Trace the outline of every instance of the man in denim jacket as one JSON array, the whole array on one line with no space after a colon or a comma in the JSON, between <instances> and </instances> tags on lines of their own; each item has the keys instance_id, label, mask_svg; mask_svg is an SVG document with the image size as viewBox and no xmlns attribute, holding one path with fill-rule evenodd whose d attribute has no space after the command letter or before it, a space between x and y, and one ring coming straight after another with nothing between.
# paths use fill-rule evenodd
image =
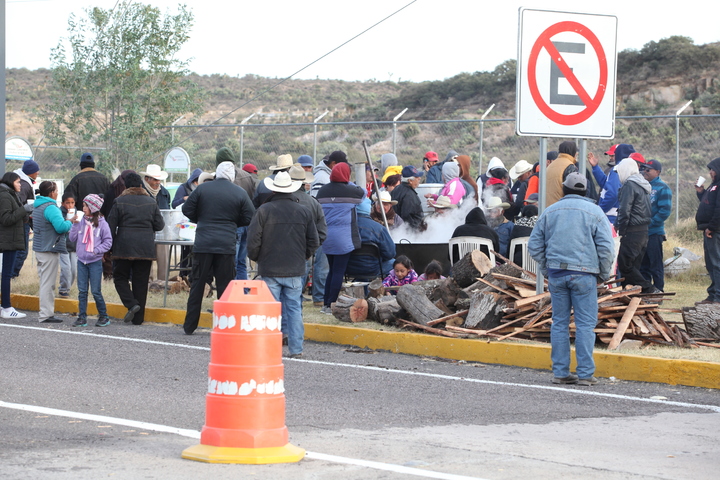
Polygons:
<instances>
[{"instance_id":1,"label":"man in denim jacket","mask_svg":"<svg viewBox=\"0 0 720 480\"><path fill-rule=\"evenodd\" d=\"M603 210L586 197L587 183L586 177L576 172L568 175L563 184L563 197L545 210L539 218L529 240L528 251L548 280L552 303L553 319L551 331L552 360L554 377L553 384L579 384L588 386L595 385L593 352L598 311L596 283L609 278L614 256L614 246L609 223ZM577 374L570 374L570 352L569 329L571 307L573 308L576 328L575 338Z\"/></svg>"}]
</instances>

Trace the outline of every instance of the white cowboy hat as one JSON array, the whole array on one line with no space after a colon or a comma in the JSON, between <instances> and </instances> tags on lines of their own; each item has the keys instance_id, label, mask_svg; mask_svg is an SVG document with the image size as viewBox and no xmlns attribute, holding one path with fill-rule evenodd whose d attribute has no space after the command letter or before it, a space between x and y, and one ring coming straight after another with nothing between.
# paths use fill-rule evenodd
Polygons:
<instances>
[{"instance_id":1,"label":"white cowboy hat","mask_svg":"<svg viewBox=\"0 0 720 480\"><path fill-rule=\"evenodd\" d=\"M442 209L447 208L457 208L457 205L452 203L449 197L442 195L435 200L429 199L428 204L434 208L438 208Z\"/></svg>"},{"instance_id":2,"label":"white cowboy hat","mask_svg":"<svg viewBox=\"0 0 720 480\"><path fill-rule=\"evenodd\" d=\"M523 174L528 172L532 170L532 165L525 160L520 160L512 167L509 173L510 178L514 181Z\"/></svg>"},{"instance_id":3,"label":"white cowboy hat","mask_svg":"<svg viewBox=\"0 0 720 480\"><path fill-rule=\"evenodd\" d=\"M290 176L293 181L300 181L304 183L311 183L315 181L315 176L311 172L305 171L300 163L294 163L289 172Z\"/></svg>"},{"instance_id":4,"label":"white cowboy hat","mask_svg":"<svg viewBox=\"0 0 720 480\"><path fill-rule=\"evenodd\" d=\"M389 192L382 190L384 191L380 191L379 200L377 194L373 195L373 201L375 202L379 201L383 203L387 203L392 205L396 205L398 203L396 200L392 200L391 196Z\"/></svg>"},{"instance_id":5,"label":"white cowboy hat","mask_svg":"<svg viewBox=\"0 0 720 480\"><path fill-rule=\"evenodd\" d=\"M202 172L198 178L198 185L203 183L209 180L214 180L215 176L215 172Z\"/></svg>"},{"instance_id":6,"label":"white cowboy hat","mask_svg":"<svg viewBox=\"0 0 720 480\"><path fill-rule=\"evenodd\" d=\"M144 172L140 172L140 176L141 175L154 178L158 180L164 181L168 177L168 173L163 171L159 165L155 164L149 164Z\"/></svg>"},{"instance_id":7,"label":"white cowboy hat","mask_svg":"<svg viewBox=\"0 0 720 480\"><path fill-rule=\"evenodd\" d=\"M293 181L288 172L280 172L275 175L275 178L266 177L263 181L265 186L272 191L284 193L291 193L298 190L303 182L299 181Z\"/></svg>"},{"instance_id":8,"label":"white cowboy hat","mask_svg":"<svg viewBox=\"0 0 720 480\"><path fill-rule=\"evenodd\" d=\"M502 201L503 200L499 197L493 196L488 200L486 205L488 210L492 210L497 208L501 208L506 209L510 208L510 204L507 203Z\"/></svg>"},{"instance_id":9,"label":"white cowboy hat","mask_svg":"<svg viewBox=\"0 0 720 480\"><path fill-rule=\"evenodd\" d=\"M288 154L284 154L277 157L276 165L269 167L269 170L273 171L289 169L293 165L293 161L292 156Z\"/></svg>"}]
</instances>

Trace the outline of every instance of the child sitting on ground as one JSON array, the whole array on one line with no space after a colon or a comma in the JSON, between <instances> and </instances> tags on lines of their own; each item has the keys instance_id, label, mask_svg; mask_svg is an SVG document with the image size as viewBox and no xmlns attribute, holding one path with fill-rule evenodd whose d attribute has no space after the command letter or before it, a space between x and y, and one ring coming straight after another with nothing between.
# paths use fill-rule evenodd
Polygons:
<instances>
[{"instance_id":1,"label":"child sitting on ground","mask_svg":"<svg viewBox=\"0 0 720 480\"><path fill-rule=\"evenodd\" d=\"M393 270L390 271L388 275L383 281L383 287L400 286L415 283L418 279L418 274L414 271L412 262L406 255L399 255L396 259L393 265ZM396 294L396 290L393 290L387 294Z\"/></svg>"},{"instance_id":2,"label":"child sitting on ground","mask_svg":"<svg viewBox=\"0 0 720 480\"><path fill-rule=\"evenodd\" d=\"M432 260L426 267L424 273L419 276L418 281L433 280L445 279L446 277L442 275L442 266L438 260Z\"/></svg>"}]
</instances>

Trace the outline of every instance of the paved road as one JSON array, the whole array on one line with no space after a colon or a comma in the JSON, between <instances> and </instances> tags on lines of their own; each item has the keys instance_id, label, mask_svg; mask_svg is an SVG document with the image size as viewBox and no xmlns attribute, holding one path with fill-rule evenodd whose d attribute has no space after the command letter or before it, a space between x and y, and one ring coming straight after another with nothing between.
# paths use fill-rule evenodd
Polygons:
<instances>
[{"instance_id":1,"label":"paved road","mask_svg":"<svg viewBox=\"0 0 720 480\"><path fill-rule=\"evenodd\" d=\"M119 323L106 328L72 329L70 320L59 326L45 326L31 318L1 324L0 375L0 477L10 479L184 478L361 479L460 478L509 479L523 478L658 479L715 479L720 465L720 390L604 380L595 387L553 387L548 372L512 367L446 361L355 349L338 345L306 343L304 359L285 361L286 419L292 443L307 450L309 456L297 464L252 466L242 465L212 465L180 459L182 450L195 444L204 419L210 337L206 329L188 338L179 326L148 324L136 327ZM148 425L122 423L129 420L170 427L169 432L158 432ZM88 413L110 418L88 419Z\"/></svg>"}]
</instances>

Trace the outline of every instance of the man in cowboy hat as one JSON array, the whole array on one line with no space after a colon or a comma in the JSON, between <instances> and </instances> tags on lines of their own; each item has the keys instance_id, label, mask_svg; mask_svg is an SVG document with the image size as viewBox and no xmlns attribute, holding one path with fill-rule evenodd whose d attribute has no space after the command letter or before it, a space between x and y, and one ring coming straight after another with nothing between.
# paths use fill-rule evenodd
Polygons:
<instances>
[{"instance_id":1,"label":"man in cowboy hat","mask_svg":"<svg viewBox=\"0 0 720 480\"><path fill-rule=\"evenodd\" d=\"M509 176L513 182L513 184L510 190L512 197L511 213L513 217L519 215L525 203L525 198L528 186L528 179L533 175L533 166L525 160L522 159L513 166L509 172Z\"/></svg>"},{"instance_id":2,"label":"man in cowboy hat","mask_svg":"<svg viewBox=\"0 0 720 480\"><path fill-rule=\"evenodd\" d=\"M221 297L229 282L235 278L236 264L235 260L236 232L238 227L249 225L255 211L251 201L245 190L233 183L235 171L234 164L229 162L221 162L217 167L215 180L197 185L182 207L182 212L192 222L197 223L193 252L194 257L191 276L191 289L189 293L183 331L188 335L192 334L198 326L205 284L214 275L216 280L217 298Z\"/></svg>"},{"instance_id":3,"label":"man in cowboy hat","mask_svg":"<svg viewBox=\"0 0 720 480\"><path fill-rule=\"evenodd\" d=\"M168 178L168 173L163 171L159 165L155 164L149 164L145 170L139 173L143 180L143 186L148 193L156 202L160 210L167 210L171 208L171 197L169 193L161 183ZM167 269L169 253L169 247L166 245L157 245L156 248L156 272L155 279L165 282Z\"/></svg>"},{"instance_id":4,"label":"man in cowboy hat","mask_svg":"<svg viewBox=\"0 0 720 480\"><path fill-rule=\"evenodd\" d=\"M104 195L106 191L110 188L110 183L107 177L95 169L95 163L93 155L89 153L83 153L80 160L80 165L81 171L71 179L65 188L65 192L70 194L74 197L76 205L81 205L83 200L87 195L92 194Z\"/></svg>"},{"instance_id":5,"label":"man in cowboy hat","mask_svg":"<svg viewBox=\"0 0 720 480\"><path fill-rule=\"evenodd\" d=\"M277 157L276 165L270 166L269 169L272 173L267 178L273 179L280 172L288 172L293 165L293 160L291 155L287 154L284 154ZM253 201L255 208L259 208L273 193L263 182L260 182L257 187Z\"/></svg>"},{"instance_id":6,"label":"man in cowboy hat","mask_svg":"<svg viewBox=\"0 0 720 480\"><path fill-rule=\"evenodd\" d=\"M395 213L393 206L397 204L397 201L393 200L390 193L384 190L380 190L379 195L373 195L373 200L374 204L370 216L371 219L385 226L385 221L387 221L387 225L391 231L392 230L404 224L403 219ZM381 210L385 210L385 215L384 218Z\"/></svg>"},{"instance_id":7,"label":"man in cowboy hat","mask_svg":"<svg viewBox=\"0 0 720 480\"><path fill-rule=\"evenodd\" d=\"M249 226L248 255L250 259L258 262L258 272L282 306L283 330L288 336L289 357L296 358L302 356L304 333L301 296L307 259L311 257L320 244L314 217L308 208L299 203L295 192L301 187L301 182L292 180L289 172L281 171L272 178L266 177L263 182L273 194L266 202L259 207Z\"/></svg>"}]
</instances>

